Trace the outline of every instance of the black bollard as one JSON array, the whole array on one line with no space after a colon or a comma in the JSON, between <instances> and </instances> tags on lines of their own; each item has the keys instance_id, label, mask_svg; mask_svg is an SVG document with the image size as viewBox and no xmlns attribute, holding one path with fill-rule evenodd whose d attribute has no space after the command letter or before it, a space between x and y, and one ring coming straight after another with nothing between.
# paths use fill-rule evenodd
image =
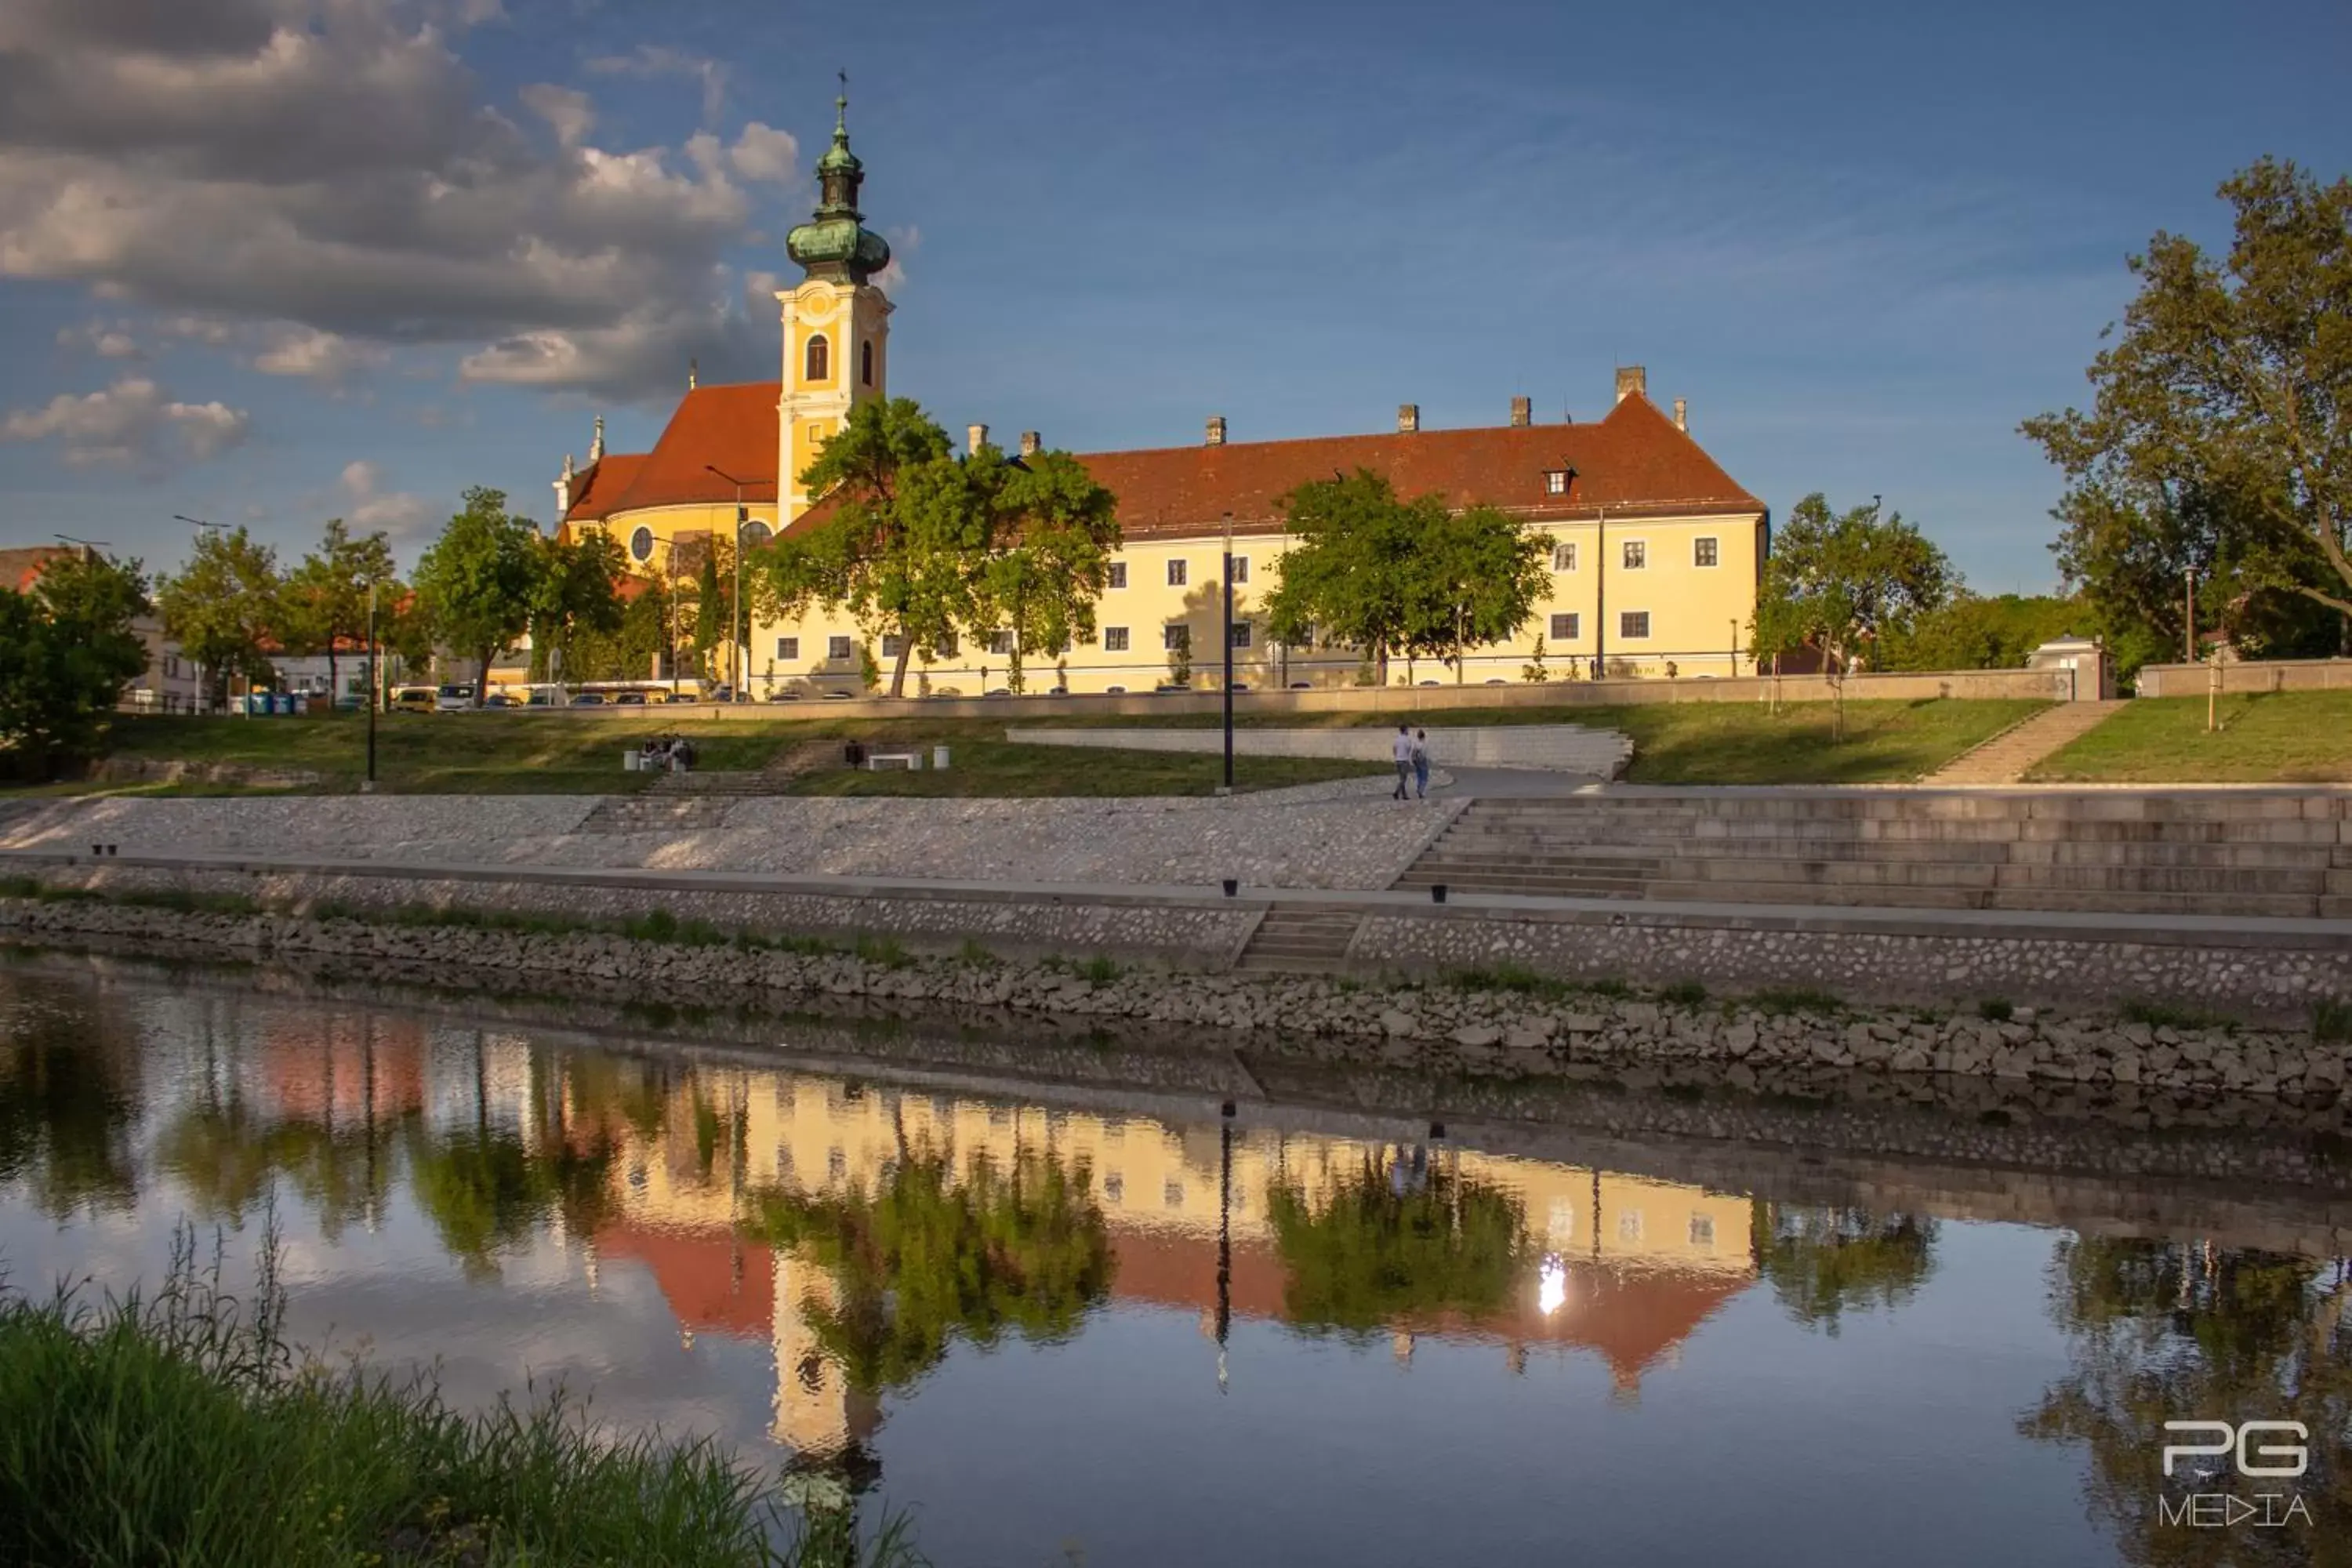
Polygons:
<instances>
[{"instance_id":1,"label":"black bollard","mask_svg":"<svg viewBox=\"0 0 2352 1568\"><path fill-rule=\"evenodd\" d=\"M1237 879L1223 879L1222 885L1224 896L1229 898L1237 896L1239 883Z\"/></svg>"},{"instance_id":2,"label":"black bollard","mask_svg":"<svg viewBox=\"0 0 2352 1568\"><path fill-rule=\"evenodd\" d=\"M1432 885L1430 889L1433 902L1442 904L1447 902L1447 885L1441 883Z\"/></svg>"}]
</instances>

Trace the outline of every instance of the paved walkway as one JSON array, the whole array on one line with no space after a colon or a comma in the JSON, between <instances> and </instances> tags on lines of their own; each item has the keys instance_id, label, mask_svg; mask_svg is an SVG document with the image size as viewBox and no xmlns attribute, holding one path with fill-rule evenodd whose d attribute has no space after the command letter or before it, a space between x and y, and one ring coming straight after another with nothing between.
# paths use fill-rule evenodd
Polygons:
<instances>
[{"instance_id":1,"label":"paved walkway","mask_svg":"<svg viewBox=\"0 0 2352 1568\"><path fill-rule=\"evenodd\" d=\"M2037 763L2096 726L2126 704L2121 700L2099 701L2076 701L2057 704L1996 735L1951 762L1922 782L1931 786L2017 783Z\"/></svg>"}]
</instances>

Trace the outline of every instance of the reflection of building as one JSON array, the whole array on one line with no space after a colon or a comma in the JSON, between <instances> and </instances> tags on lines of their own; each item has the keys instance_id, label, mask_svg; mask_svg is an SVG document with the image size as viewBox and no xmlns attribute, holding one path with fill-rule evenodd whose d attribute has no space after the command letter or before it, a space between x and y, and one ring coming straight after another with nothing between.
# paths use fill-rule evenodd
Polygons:
<instances>
[{"instance_id":1,"label":"reflection of building","mask_svg":"<svg viewBox=\"0 0 2352 1568\"><path fill-rule=\"evenodd\" d=\"M405 1016L331 1013L272 1014L261 1039L261 1068L277 1114L330 1124L361 1122L370 1118L389 1118L422 1109L425 1100L425 1037L421 1026Z\"/></svg>"},{"instance_id":2,"label":"reflection of building","mask_svg":"<svg viewBox=\"0 0 2352 1568\"><path fill-rule=\"evenodd\" d=\"M650 1268L685 1331L771 1336L777 1364L775 1436L802 1451L869 1436L879 1416L871 1395L856 1395L818 1352L805 1308L832 1306L832 1282L820 1268L740 1238L733 1224L746 1198L772 1184L806 1194L876 1189L905 1153L949 1152L957 1170L983 1156L1000 1170L1041 1152L1087 1174L1110 1237L1113 1298L1201 1313L1213 1325L1217 1309L1220 1221L1231 1241L1227 1307L1236 1318L1285 1321L1288 1282L1269 1213L1270 1190L1288 1183L1316 1209L1368 1169L1409 1180L1413 1153L1347 1139L1251 1131L1234 1139L1230 1206L1221 1205L1223 1146L1216 1127L1172 1128L1155 1121L920 1095L783 1073L699 1073L671 1095L656 1137L625 1131L614 1176L619 1215L595 1237L600 1260L635 1259ZM1531 1349L1587 1350L1602 1358L1624 1394L1752 1279L1749 1200L1679 1184L1450 1148L1431 1156L1461 1180L1507 1193L1523 1213L1532 1252L1505 1310L1470 1321L1454 1314L1393 1322L1402 1358L1418 1334L1498 1342L1517 1367Z\"/></svg>"}]
</instances>

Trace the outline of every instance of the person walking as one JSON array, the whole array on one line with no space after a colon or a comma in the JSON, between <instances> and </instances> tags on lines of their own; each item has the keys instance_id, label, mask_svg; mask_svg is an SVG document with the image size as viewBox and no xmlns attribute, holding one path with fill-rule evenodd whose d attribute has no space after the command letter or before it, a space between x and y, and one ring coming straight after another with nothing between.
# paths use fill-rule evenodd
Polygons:
<instances>
[{"instance_id":1,"label":"person walking","mask_svg":"<svg viewBox=\"0 0 2352 1568\"><path fill-rule=\"evenodd\" d=\"M1401 724L1392 742L1392 757L1397 770L1397 784L1391 798L1399 801L1409 800L1408 785L1413 775L1413 760L1414 743L1408 725Z\"/></svg>"},{"instance_id":2,"label":"person walking","mask_svg":"<svg viewBox=\"0 0 2352 1568\"><path fill-rule=\"evenodd\" d=\"M1411 753L1411 759L1414 775L1416 797L1424 801L1432 766L1425 729L1417 731Z\"/></svg>"}]
</instances>

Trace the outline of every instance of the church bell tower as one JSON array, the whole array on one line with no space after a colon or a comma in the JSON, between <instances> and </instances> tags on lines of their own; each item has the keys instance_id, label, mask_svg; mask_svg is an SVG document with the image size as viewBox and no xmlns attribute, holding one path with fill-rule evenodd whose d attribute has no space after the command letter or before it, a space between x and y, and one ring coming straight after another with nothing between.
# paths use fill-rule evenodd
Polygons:
<instances>
[{"instance_id":1,"label":"church bell tower","mask_svg":"<svg viewBox=\"0 0 2352 1568\"><path fill-rule=\"evenodd\" d=\"M807 510L812 500L800 479L824 440L842 426L855 404L886 394L888 298L868 279L887 267L891 257L887 241L863 226L858 202L864 169L848 144L845 81L831 146L816 164L821 200L810 221L790 231L785 248L806 274L796 287L777 291L783 331L779 418L780 523L788 523Z\"/></svg>"}]
</instances>

